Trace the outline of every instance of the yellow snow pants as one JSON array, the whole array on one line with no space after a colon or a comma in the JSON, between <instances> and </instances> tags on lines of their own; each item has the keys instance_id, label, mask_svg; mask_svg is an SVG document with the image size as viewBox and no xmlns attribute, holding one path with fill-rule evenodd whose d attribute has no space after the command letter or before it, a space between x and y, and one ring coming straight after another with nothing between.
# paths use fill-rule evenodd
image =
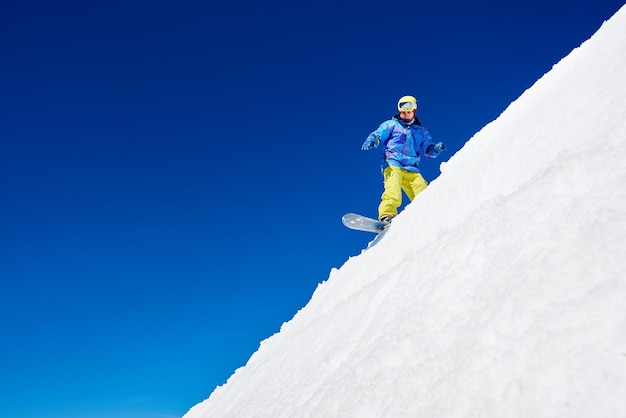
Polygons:
<instances>
[{"instance_id":1,"label":"yellow snow pants","mask_svg":"<svg viewBox=\"0 0 626 418\"><path fill-rule=\"evenodd\" d=\"M381 202L378 209L379 220L388 216L395 216L398 214L397 210L402 202L402 192L403 190L411 201L422 191L426 188L428 184L420 173L406 170L399 167L389 166L383 170L384 186L384 191L381 197Z\"/></svg>"}]
</instances>

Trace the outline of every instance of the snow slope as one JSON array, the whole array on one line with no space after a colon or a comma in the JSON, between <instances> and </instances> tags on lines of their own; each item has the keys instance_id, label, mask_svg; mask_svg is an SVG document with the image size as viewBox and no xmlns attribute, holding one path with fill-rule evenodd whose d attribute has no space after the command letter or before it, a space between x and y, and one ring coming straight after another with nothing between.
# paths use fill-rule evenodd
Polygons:
<instances>
[{"instance_id":1,"label":"snow slope","mask_svg":"<svg viewBox=\"0 0 626 418\"><path fill-rule=\"evenodd\" d=\"M626 417L626 5L604 24L593 37L571 53L468 142L463 149L442 166L442 175L409 205L378 244L352 258L320 284L308 304L275 335L262 342L258 351L205 401L192 408L184 418L233 417Z\"/></svg>"}]
</instances>

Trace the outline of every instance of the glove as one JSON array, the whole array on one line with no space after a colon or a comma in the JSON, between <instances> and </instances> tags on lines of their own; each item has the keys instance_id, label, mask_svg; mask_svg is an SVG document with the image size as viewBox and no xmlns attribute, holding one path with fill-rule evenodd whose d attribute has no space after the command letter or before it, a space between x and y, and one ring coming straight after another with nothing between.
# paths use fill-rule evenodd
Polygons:
<instances>
[{"instance_id":1,"label":"glove","mask_svg":"<svg viewBox=\"0 0 626 418\"><path fill-rule=\"evenodd\" d=\"M432 145L432 144L427 147L426 151L426 155L431 158L434 158L439 155L442 151L446 150L446 147L444 143L440 142L439 143Z\"/></svg>"},{"instance_id":2,"label":"glove","mask_svg":"<svg viewBox=\"0 0 626 418\"><path fill-rule=\"evenodd\" d=\"M444 143L442 142L438 142L440 143L435 144L433 148L433 150L435 154L439 154L441 152L446 150L446 147Z\"/></svg>"},{"instance_id":3,"label":"glove","mask_svg":"<svg viewBox=\"0 0 626 418\"><path fill-rule=\"evenodd\" d=\"M370 137L368 137L365 141L362 146L362 150L369 150L376 147L376 141L374 138Z\"/></svg>"}]
</instances>

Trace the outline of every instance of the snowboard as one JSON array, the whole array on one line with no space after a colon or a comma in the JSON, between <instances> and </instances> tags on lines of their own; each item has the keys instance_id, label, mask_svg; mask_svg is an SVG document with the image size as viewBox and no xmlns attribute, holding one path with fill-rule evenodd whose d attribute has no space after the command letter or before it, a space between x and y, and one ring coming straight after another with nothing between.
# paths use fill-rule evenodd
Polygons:
<instances>
[{"instance_id":1,"label":"snowboard","mask_svg":"<svg viewBox=\"0 0 626 418\"><path fill-rule=\"evenodd\" d=\"M342 221L345 226L351 229L368 232L376 233L380 233L384 231L389 225L389 223L381 221L354 213L349 213L342 216Z\"/></svg>"}]
</instances>

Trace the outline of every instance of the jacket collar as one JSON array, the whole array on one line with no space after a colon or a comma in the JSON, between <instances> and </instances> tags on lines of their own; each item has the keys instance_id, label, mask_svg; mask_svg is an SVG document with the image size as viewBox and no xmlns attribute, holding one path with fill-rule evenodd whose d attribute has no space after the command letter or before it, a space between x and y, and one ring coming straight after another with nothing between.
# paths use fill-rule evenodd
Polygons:
<instances>
[{"instance_id":1,"label":"jacket collar","mask_svg":"<svg viewBox=\"0 0 626 418\"><path fill-rule=\"evenodd\" d=\"M393 119L397 121L401 124L406 127L408 127L415 124L416 125L421 126L422 124L416 115L413 119L414 120L407 121L401 118L399 113L398 115L393 116Z\"/></svg>"}]
</instances>

